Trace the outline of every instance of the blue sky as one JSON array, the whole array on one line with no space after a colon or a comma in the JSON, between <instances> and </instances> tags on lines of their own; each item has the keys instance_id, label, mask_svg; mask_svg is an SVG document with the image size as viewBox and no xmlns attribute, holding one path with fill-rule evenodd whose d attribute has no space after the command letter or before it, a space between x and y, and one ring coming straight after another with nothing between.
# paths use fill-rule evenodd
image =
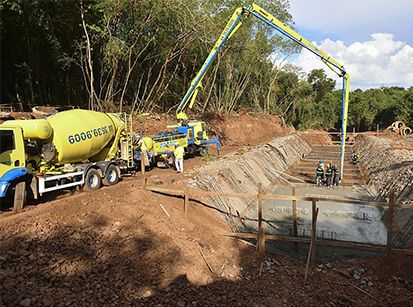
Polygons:
<instances>
[{"instance_id":1,"label":"blue sky","mask_svg":"<svg viewBox=\"0 0 413 307\"><path fill-rule=\"evenodd\" d=\"M365 88L397 85L406 87L413 86L413 0L329 0L290 0L290 12L293 17L296 29L301 35L314 42L344 65L352 77L353 88ZM299 66L306 72L314 68L323 67L322 63L313 56L304 51L299 56L291 57L290 61Z\"/></svg>"}]
</instances>

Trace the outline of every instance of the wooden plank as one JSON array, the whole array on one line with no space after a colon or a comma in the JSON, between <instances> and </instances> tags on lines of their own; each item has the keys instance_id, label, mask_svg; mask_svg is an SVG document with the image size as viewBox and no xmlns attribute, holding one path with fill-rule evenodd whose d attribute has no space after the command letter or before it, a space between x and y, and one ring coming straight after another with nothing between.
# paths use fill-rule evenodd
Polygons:
<instances>
[{"instance_id":1,"label":"wooden plank","mask_svg":"<svg viewBox=\"0 0 413 307\"><path fill-rule=\"evenodd\" d=\"M393 241L393 221L394 201L394 188L391 188L389 192L389 198L387 216L387 235L386 254L389 259L390 259L392 255Z\"/></svg>"},{"instance_id":2,"label":"wooden plank","mask_svg":"<svg viewBox=\"0 0 413 307\"><path fill-rule=\"evenodd\" d=\"M25 196L26 182L22 181L22 182L17 183L15 187L15 193L14 197L13 210L16 211L22 210L24 206Z\"/></svg>"},{"instance_id":3,"label":"wooden plank","mask_svg":"<svg viewBox=\"0 0 413 307\"><path fill-rule=\"evenodd\" d=\"M258 193L257 197L258 201L258 253L261 257L265 255L265 235L263 226L262 222L263 220L262 215L263 207L262 192L263 192L261 183L259 183L258 186Z\"/></svg>"},{"instance_id":4,"label":"wooden plank","mask_svg":"<svg viewBox=\"0 0 413 307\"><path fill-rule=\"evenodd\" d=\"M174 189L159 187L151 186L147 186L146 189L147 190L160 193L167 194L175 196L183 196L184 194L184 190Z\"/></svg>"},{"instance_id":5,"label":"wooden plank","mask_svg":"<svg viewBox=\"0 0 413 307\"><path fill-rule=\"evenodd\" d=\"M385 206L389 205L386 202L368 201L332 197L320 195L314 195L296 196L286 195L266 194L262 194L262 200L282 200L289 201L293 200L300 201L311 201L314 199L320 202L326 201L330 202L352 204L357 204L375 206ZM204 191L196 189L188 189L189 198L193 198L196 196L200 197L215 196L228 197L251 198L255 198L257 194L249 193L223 192L214 192ZM156 192L178 196L184 196L184 190L166 188L162 187L150 187L145 188L151 191Z\"/></svg>"},{"instance_id":6,"label":"wooden plank","mask_svg":"<svg viewBox=\"0 0 413 307\"><path fill-rule=\"evenodd\" d=\"M366 250L374 252L385 252L387 247L382 246L364 243L360 243L344 241L328 240L317 240L318 245L328 246L332 246L346 248L352 248ZM290 242L294 242L306 244L310 243L310 238L298 237L296 238L288 236L268 234L265 234L265 239L270 240ZM229 234L223 234L226 236L239 238L244 239L257 239L258 233L231 233ZM413 256L413 249L394 249L391 251L399 253Z\"/></svg>"}]
</instances>

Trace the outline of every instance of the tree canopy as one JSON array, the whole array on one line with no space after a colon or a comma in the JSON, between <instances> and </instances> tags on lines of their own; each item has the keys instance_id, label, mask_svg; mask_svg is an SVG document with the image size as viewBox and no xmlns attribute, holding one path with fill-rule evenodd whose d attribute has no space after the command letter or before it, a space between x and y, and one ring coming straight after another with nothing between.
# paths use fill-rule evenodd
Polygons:
<instances>
[{"instance_id":1,"label":"tree canopy","mask_svg":"<svg viewBox=\"0 0 413 307\"><path fill-rule=\"evenodd\" d=\"M134 103L138 112L167 112L175 109L204 61L235 8L244 4L238 0L72 0L8 0L1 3L1 103L19 103L26 106L43 105L72 105L99 110L130 110ZM274 64L274 58L281 60L300 50L289 41L275 34L264 24L249 17L224 47L210 67L195 106L199 113L209 111L222 111L231 112L241 107L276 114L298 128L339 128L341 115L341 92L335 89L335 81L327 77L323 70L314 70L305 76L297 67L285 65L282 69ZM390 87L363 91L355 89L350 96L349 124L360 130L375 128L376 123L385 126L396 120L402 120L413 127L413 88ZM289 13L287 0L262 0L256 2L282 21L293 27L293 20Z\"/></svg>"}]
</instances>

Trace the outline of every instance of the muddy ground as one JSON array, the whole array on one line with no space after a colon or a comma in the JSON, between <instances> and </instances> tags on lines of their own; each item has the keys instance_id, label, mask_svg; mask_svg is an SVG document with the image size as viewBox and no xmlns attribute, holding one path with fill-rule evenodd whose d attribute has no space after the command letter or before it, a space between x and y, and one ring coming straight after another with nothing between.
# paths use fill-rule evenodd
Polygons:
<instances>
[{"instance_id":1,"label":"muddy ground","mask_svg":"<svg viewBox=\"0 0 413 307\"><path fill-rule=\"evenodd\" d=\"M152 193L143 189L141 175L125 179L116 186L103 188L92 193L76 192L72 194L56 195L35 206L29 206L19 213L3 212L0 216L0 306L101 305L168 306L380 306L394 305L409 306L413 300L413 258L406 256L393 258L355 259L330 263L320 263L304 285L305 263L294 259L276 250L268 253L264 260L258 257L252 245L223 236L231 231L216 212L198 203L191 202L187 218L183 213L183 200ZM173 184L181 186L196 173L199 166L206 162L198 157L185 162L186 174L180 175L168 169L157 169L147 174L151 184ZM260 142L269 141L277 133L269 129ZM241 142L235 146L224 147L226 151L239 150Z\"/></svg>"}]
</instances>

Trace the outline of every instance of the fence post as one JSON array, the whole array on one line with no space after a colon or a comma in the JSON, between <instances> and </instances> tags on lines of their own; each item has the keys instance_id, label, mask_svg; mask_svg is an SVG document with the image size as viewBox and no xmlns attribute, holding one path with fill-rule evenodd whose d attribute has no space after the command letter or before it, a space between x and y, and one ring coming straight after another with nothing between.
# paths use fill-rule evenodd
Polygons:
<instances>
[{"instance_id":1,"label":"fence post","mask_svg":"<svg viewBox=\"0 0 413 307\"><path fill-rule=\"evenodd\" d=\"M389 260L392 254L393 242L393 223L394 203L394 188L391 188L389 192L389 198L387 216L387 239L386 252L386 256L387 256Z\"/></svg>"},{"instance_id":2,"label":"fence post","mask_svg":"<svg viewBox=\"0 0 413 307\"><path fill-rule=\"evenodd\" d=\"M143 155L143 153L141 153L141 171L143 183L144 187L145 185L145 163Z\"/></svg>"},{"instance_id":3,"label":"fence post","mask_svg":"<svg viewBox=\"0 0 413 307\"><path fill-rule=\"evenodd\" d=\"M380 135L379 134L379 124L377 124L376 136Z\"/></svg>"},{"instance_id":4,"label":"fence post","mask_svg":"<svg viewBox=\"0 0 413 307\"><path fill-rule=\"evenodd\" d=\"M293 229L292 233L294 237L297 237L298 233L297 228L297 209L296 200L292 200L292 217ZM291 187L291 194L292 196L296 196L296 187L297 186L293 185ZM298 245L296 242L294 244L296 249Z\"/></svg>"},{"instance_id":5,"label":"fence post","mask_svg":"<svg viewBox=\"0 0 413 307\"><path fill-rule=\"evenodd\" d=\"M310 262L311 270L313 270L315 266L316 262L316 251L317 231L317 227L316 227L318 215L317 201L314 198L312 201L312 236L311 240L313 241L313 244L311 252L311 260Z\"/></svg>"},{"instance_id":6,"label":"fence post","mask_svg":"<svg viewBox=\"0 0 413 307\"><path fill-rule=\"evenodd\" d=\"M265 252L265 235L262 223L262 212L263 208L262 191L262 185L260 182L258 185L258 193L257 197L258 201L258 253L260 256L264 256Z\"/></svg>"},{"instance_id":7,"label":"fence post","mask_svg":"<svg viewBox=\"0 0 413 307\"><path fill-rule=\"evenodd\" d=\"M312 222L311 237L310 244L307 261L306 266L305 275L305 279L304 283L306 282L309 268L312 272L315 266L316 252L316 247L317 233L316 226L319 209L315 207L317 202L315 199L312 199Z\"/></svg>"}]
</instances>

